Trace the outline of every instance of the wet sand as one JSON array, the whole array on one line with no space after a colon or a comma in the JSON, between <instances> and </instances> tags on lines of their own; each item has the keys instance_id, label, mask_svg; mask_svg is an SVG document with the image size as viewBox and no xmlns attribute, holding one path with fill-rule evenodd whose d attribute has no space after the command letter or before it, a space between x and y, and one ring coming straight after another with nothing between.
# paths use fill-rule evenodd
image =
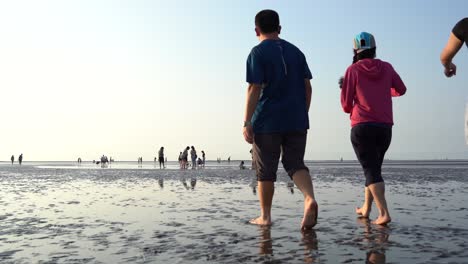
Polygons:
<instances>
[{"instance_id":1,"label":"wet sand","mask_svg":"<svg viewBox=\"0 0 468 264\"><path fill-rule=\"evenodd\" d=\"M387 197L393 220L389 227L379 227L355 216L354 208L361 205L363 198L363 175L356 163L310 163L317 197L320 205L319 224L311 231L302 234L299 229L302 212L302 195L296 187L288 188L289 178L281 171L275 192L272 228L263 228L247 224L247 220L258 215L258 201L255 191L254 171L240 170L233 161L231 165L212 163L204 170L178 171L172 163L167 170L154 169L153 163L146 163L140 168L135 164L123 164L104 169L85 164L80 167L71 164L59 163L12 166L3 162L0 166L0 263L34 263L38 262L63 263L257 263L365 263L367 259L373 263L468 263L468 163L426 165L407 163L388 165L384 170L387 187ZM378 210L374 207L370 217L375 218Z\"/></svg>"}]
</instances>

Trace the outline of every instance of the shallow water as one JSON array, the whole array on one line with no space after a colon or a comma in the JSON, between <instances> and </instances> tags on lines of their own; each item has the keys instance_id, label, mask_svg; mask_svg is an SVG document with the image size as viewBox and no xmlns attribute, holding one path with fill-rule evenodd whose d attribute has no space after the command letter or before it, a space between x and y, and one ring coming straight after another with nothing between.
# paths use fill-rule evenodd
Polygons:
<instances>
[{"instance_id":1,"label":"shallow water","mask_svg":"<svg viewBox=\"0 0 468 264\"><path fill-rule=\"evenodd\" d=\"M273 209L274 224L270 229L245 224L250 219L258 214L258 205L253 170L239 170L233 161L232 165L212 163L204 170L179 171L172 162L166 170L155 169L153 163L145 163L140 167L133 163L118 163L103 169L90 164L79 166L69 163L39 163L13 166L3 163L0 167L0 263L33 263L37 262L80 263L237 263L365 263L367 259L373 263L468 263L468 163L434 162L430 163L388 162L384 169L388 199L393 221L388 227L377 227L355 217L353 208L363 203L363 175L357 163L309 163L320 208L319 223L313 231L303 233L299 232L302 210L302 194L294 187L289 187L289 178L281 170L276 186ZM375 206L370 217L377 216Z\"/></svg>"}]
</instances>

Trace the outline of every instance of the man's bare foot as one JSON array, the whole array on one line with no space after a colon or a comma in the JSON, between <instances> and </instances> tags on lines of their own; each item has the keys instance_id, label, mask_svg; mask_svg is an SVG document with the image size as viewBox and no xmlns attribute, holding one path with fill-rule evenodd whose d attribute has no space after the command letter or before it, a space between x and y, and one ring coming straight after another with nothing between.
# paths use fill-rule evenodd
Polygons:
<instances>
[{"instance_id":1,"label":"man's bare foot","mask_svg":"<svg viewBox=\"0 0 468 264\"><path fill-rule=\"evenodd\" d=\"M372 224L381 225L385 225L391 222L391 218L387 215L385 216L379 216L376 220L372 221Z\"/></svg>"},{"instance_id":2,"label":"man's bare foot","mask_svg":"<svg viewBox=\"0 0 468 264\"><path fill-rule=\"evenodd\" d=\"M301 225L301 229L304 230L313 228L317 223L318 211L318 205L316 201L312 199L308 198L306 198L304 206L304 216Z\"/></svg>"},{"instance_id":3,"label":"man's bare foot","mask_svg":"<svg viewBox=\"0 0 468 264\"><path fill-rule=\"evenodd\" d=\"M271 219L269 218L258 217L258 218L251 219L249 222L251 224L263 226L271 226L272 224Z\"/></svg>"},{"instance_id":4,"label":"man's bare foot","mask_svg":"<svg viewBox=\"0 0 468 264\"><path fill-rule=\"evenodd\" d=\"M356 210L356 214L360 217L364 218L368 218L370 214L370 208L360 207L362 208L356 207L355 212Z\"/></svg>"}]
</instances>

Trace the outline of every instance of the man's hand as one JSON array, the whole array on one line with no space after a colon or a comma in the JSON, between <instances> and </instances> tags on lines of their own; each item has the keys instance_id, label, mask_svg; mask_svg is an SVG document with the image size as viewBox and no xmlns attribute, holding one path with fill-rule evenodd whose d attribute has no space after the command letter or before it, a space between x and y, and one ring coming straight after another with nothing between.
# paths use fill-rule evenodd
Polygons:
<instances>
[{"instance_id":1,"label":"man's hand","mask_svg":"<svg viewBox=\"0 0 468 264\"><path fill-rule=\"evenodd\" d=\"M251 125L248 125L243 127L243 135L246 142L250 144L253 144L253 140L254 136L253 129Z\"/></svg>"},{"instance_id":2,"label":"man's hand","mask_svg":"<svg viewBox=\"0 0 468 264\"><path fill-rule=\"evenodd\" d=\"M444 72L446 76L447 77L449 78L455 75L456 75L456 65L451 62L450 63L450 64L446 66Z\"/></svg>"}]
</instances>

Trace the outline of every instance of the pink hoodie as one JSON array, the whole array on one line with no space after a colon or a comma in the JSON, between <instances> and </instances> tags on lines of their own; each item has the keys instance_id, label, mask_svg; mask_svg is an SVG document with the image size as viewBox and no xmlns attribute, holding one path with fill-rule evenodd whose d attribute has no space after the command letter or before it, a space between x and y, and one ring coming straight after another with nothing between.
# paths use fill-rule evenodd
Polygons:
<instances>
[{"instance_id":1,"label":"pink hoodie","mask_svg":"<svg viewBox=\"0 0 468 264\"><path fill-rule=\"evenodd\" d=\"M391 64L377 59L363 59L348 67L344 77L341 93L341 102L344 112L350 113L351 125L353 127L358 124L367 122L380 123L384 123L389 125L393 125L392 101L391 97L402 96L406 91L406 87L400 77L393 68Z\"/></svg>"}]
</instances>

